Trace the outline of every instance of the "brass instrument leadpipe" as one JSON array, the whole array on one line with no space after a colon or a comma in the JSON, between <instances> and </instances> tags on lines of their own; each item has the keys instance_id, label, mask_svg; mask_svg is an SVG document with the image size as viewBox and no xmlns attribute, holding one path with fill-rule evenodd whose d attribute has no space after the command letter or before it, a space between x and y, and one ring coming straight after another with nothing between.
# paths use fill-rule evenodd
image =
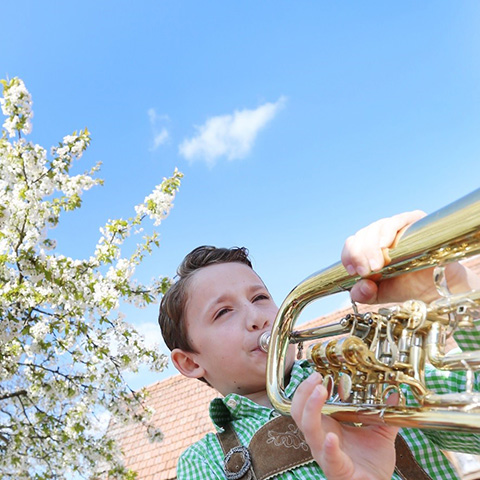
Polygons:
<instances>
[{"instance_id":1,"label":"brass instrument leadpipe","mask_svg":"<svg viewBox=\"0 0 480 480\"><path fill-rule=\"evenodd\" d=\"M376 273L384 279L419 270L449 263L480 253L480 188L448 206L423 218L408 228L396 246L388 251L390 263ZM350 276L340 262L314 274L295 287L282 303L272 328L268 350L267 373L267 392L273 407L283 414L290 414L291 401L284 395L285 381L285 361L289 343L298 343L299 339L313 339L306 334L291 331L300 313L309 303L324 296L349 290L361 277L357 275ZM322 411L342 421L370 423L386 423L405 427L412 426L423 428L441 428L447 430L467 429L471 431L480 431L480 413L473 416L468 411L451 411L446 419L444 411L420 407L418 409L380 406L365 407L354 405L326 405ZM479 394L473 401L475 408L479 408ZM323 327L319 327L316 331L320 336Z\"/></svg>"},{"instance_id":2,"label":"brass instrument leadpipe","mask_svg":"<svg viewBox=\"0 0 480 480\"><path fill-rule=\"evenodd\" d=\"M314 340L331 336L343 334L349 332L352 326L353 321L349 318L345 317L339 322L329 325L317 327L300 331L295 331L291 332L290 343L294 344L301 343L306 340ZM264 332L259 338L258 343L259 347L267 354L271 335L271 332Z\"/></svg>"}]
</instances>

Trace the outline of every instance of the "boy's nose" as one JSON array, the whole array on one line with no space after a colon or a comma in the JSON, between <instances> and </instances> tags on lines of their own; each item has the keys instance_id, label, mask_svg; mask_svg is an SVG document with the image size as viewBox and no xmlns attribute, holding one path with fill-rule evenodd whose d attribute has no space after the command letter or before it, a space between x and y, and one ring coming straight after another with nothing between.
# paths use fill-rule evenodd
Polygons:
<instances>
[{"instance_id":1,"label":"boy's nose","mask_svg":"<svg viewBox=\"0 0 480 480\"><path fill-rule=\"evenodd\" d=\"M265 312L260 311L253 309L247 316L247 328L250 330L261 330L265 328L269 323L269 319Z\"/></svg>"}]
</instances>

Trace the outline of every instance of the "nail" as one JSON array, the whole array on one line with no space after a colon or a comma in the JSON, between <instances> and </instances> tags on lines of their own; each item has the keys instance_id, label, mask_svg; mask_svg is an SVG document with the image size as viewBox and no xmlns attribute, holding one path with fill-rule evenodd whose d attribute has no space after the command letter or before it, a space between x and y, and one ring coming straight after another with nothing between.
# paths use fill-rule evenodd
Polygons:
<instances>
[{"instance_id":1,"label":"nail","mask_svg":"<svg viewBox=\"0 0 480 480\"><path fill-rule=\"evenodd\" d=\"M360 290L363 295L367 297L371 296L372 293L369 287L369 286L364 283L363 282L360 286Z\"/></svg>"},{"instance_id":2,"label":"nail","mask_svg":"<svg viewBox=\"0 0 480 480\"><path fill-rule=\"evenodd\" d=\"M348 264L346 267L346 269L349 275L354 275L356 272L354 267L352 266L354 265Z\"/></svg>"},{"instance_id":3,"label":"nail","mask_svg":"<svg viewBox=\"0 0 480 480\"><path fill-rule=\"evenodd\" d=\"M363 266L359 266L357 269L358 274L363 277L364 276L368 275L369 271L369 269L368 268Z\"/></svg>"},{"instance_id":4,"label":"nail","mask_svg":"<svg viewBox=\"0 0 480 480\"><path fill-rule=\"evenodd\" d=\"M307 381L313 384L316 383L320 383L322 380L322 375L317 372L313 372L307 379Z\"/></svg>"},{"instance_id":5,"label":"nail","mask_svg":"<svg viewBox=\"0 0 480 480\"><path fill-rule=\"evenodd\" d=\"M371 270L374 271L380 270L381 266L380 261L379 263L378 259L369 259L369 262Z\"/></svg>"}]
</instances>

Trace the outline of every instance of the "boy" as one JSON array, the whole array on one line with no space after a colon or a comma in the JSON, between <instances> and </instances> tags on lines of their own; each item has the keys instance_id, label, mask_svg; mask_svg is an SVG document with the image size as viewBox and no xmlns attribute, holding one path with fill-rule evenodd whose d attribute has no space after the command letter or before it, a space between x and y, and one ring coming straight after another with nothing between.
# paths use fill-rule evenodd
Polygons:
<instances>
[{"instance_id":1,"label":"boy","mask_svg":"<svg viewBox=\"0 0 480 480\"><path fill-rule=\"evenodd\" d=\"M258 347L259 336L270 328L278 310L266 287L253 270L245 249L217 249L213 247L199 247L187 256L178 271L179 279L162 299L159 321L166 344L172 350L172 362L183 375L206 381L224 397L213 401L210 408L211 417L219 430L233 428L240 444L247 446L257 432L276 417L265 391L266 354ZM384 426L356 427L340 423L320 413L327 395L320 378L304 361L295 363L291 347L286 364L291 376L285 393L292 398L292 416L310 448L313 458L268 478L287 479L310 479L324 478L335 480L404 478L393 472L395 464L394 442L398 429ZM384 266L383 250L393 244L398 233L423 216L422 212L415 211L402 214L376 222L347 239L342 254L342 262L349 273L364 276ZM432 479L457 479L454 470L438 449L459 448L470 453L480 453L480 435L403 429L402 434L420 464ZM361 280L351 290L352 299L361 303L378 303L418 298L429 301L436 297L431 271L420 271L378 283L368 279ZM178 480L253 478L243 471L237 474L224 465L225 452L217 436L210 434L183 453L178 465ZM447 266L449 285L454 292L480 287L478 278L458 264ZM451 379L436 379L454 390L461 381L453 374ZM246 465L250 453L241 449Z\"/></svg>"}]
</instances>

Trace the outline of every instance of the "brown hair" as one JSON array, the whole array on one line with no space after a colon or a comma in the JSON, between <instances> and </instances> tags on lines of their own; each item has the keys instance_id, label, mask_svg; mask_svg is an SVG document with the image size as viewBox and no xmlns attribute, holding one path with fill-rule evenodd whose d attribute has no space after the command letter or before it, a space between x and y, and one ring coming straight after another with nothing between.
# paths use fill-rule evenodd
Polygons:
<instances>
[{"instance_id":1,"label":"brown hair","mask_svg":"<svg viewBox=\"0 0 480 480\"><path fill-rule=\"evenodd\" d=\"M196 271L209 265L235 262L245 264L252 268L248 250L244 247L220 248L209 246L200 246L195 249L186 256L180 265L177 270L177 279L168 290L163 297L160 305L159 318L158 320L164 341L170 350L177 348L187 352L197 353L191 344L189 339L184 316L184 311L188 296L188 288L190 280Z\"/></svg>"}]
</instances>

